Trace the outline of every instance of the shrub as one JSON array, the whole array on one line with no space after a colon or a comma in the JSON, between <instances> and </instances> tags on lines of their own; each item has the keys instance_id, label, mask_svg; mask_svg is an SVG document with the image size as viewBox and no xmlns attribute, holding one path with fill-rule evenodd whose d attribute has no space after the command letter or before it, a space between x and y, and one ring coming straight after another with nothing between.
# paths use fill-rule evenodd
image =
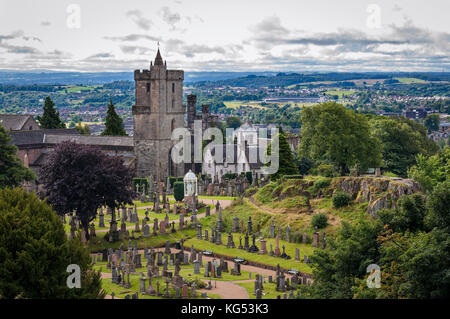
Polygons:
<instances>
[{"instance_id":1,"label":"shrub","mask_svg":"<svg viewBox=\"0 0 450 319\"><path fill-rule=\"evenodd\" d=\"M320 180L315 181L313 186L314 190L316 190L328 187L330 184L330 179L326 179L324 178L322 179L318 179Z\"/></svg>"},{"instance_id":2,"label":"shrub","mask_svg":"<svg viewBox=\"0 0 450 319\"><path fill-rule=\"evenodd\" d=\"M388 177L399 177L398 175L392 172L385 172L381 175Z\"/></svg>"},{"instance_id":3,"label":"shrub","mask_svg":"<svg viewBox=\"0 0 450 319\"><path fill-rule=\"evenodd\" d=\"M325 228L328 224L328 216L324 213L318 213L313 216L311 220L311 225L314 229L316 227L319 229Z\"/></svg>"},{"instance_id":4,"label":"shrub","mask_svg":"<svg viewBox=\"0 0 450 319\"><path fill-rule=\"evenodd\" d=\"M249 172L245 172L245 177L246 175L247 181L250 183L248 184L252 184L253 179L252 178L252 172L248 171Z\"/></svg>"},{"instance_id":5,"label":"shrub","mask_svg":"<svg viewBox=\"0 0 450 319\"><path fill-rule=\"evenodd\" d=\"M237 177L237 173L226 173L223 175L225 179L235 179Z\"/></svg>"},{"instance_id":6,"label":"shrub","mask_svg":"<svg viewBox=\"0 0 450 319\"><path fill-rule=\"evenodd\" d=\"M178 181L174 183L174 197L177 202L182 201L184 197L184 183Z\"/></svg>"},{"instance_id":7,"label":"shrub","mask_svg":"<svg viewBox=\"0 0 450 319\"><path fill-rule=\"evenodd\" d=\"M332 196L333 207L335 208L339 208L345 206L346 206L350 203L351 199L351 198L347 193L343 192L339 192Z\"/></svg>"},{"instance_id":8,"label":"shrub","mask_svg":"<svg viewBox=\"0 0 450 319\"><path fill-rule=\"evenodd\" d=\"M320 175L326 177L333 177L335 172L334 167L333 165L329 164L325 164L323 163L318 166L317 170L319 174Z\"/></svg>"}]
</instances>

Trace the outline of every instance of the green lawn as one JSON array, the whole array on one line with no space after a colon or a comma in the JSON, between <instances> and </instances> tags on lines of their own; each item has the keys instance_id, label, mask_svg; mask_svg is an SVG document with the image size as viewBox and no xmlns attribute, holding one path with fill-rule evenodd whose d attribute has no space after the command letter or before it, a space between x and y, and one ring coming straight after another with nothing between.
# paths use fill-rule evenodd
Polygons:
<instances>
[{"instance_id":1,"label":"green lawn","mask_svg":"<svg viewBox=\"0 0 450 319\"><path fill-rule=\"evenodd\" d=\"M288 260L268 255L261 255L236 248L228 248L224 245L217 245L208 241L192 238L185 242L185 247L189 247L192 245L199 250L209 250L222 255L228 256L233 258L238 256L247 260L273 266L280 264L280 266L286 269L296 269L302 272L308 273L312 272L311 268L306 264L301 261L304 255L312 255L315 248L308 244L290 243L283 240L279 242L281 253L282 251L282 245L285 245L286 254L290 255L291 259ZM244 244L244 234L234 233L233 238L236 246L239 246L239 237L242 236L242 244ZM271 242L274 250L275 250L275 238L267 238L267 250L270 251L270 244ZM300 248L300 261L295 261L295 248ZM225 245L227 241L227 234L222 234L222 241ZM256 246L260 247L260 243L256 242ZM252 243L250 238L250 245Z\"/></svg>"}]
</instances>

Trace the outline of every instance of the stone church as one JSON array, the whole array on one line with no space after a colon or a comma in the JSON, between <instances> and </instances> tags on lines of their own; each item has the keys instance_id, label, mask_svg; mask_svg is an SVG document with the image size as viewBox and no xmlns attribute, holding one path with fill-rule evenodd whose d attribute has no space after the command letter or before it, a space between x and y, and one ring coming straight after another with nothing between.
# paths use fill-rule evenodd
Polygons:
<instances>
[{"instance_id":1,"label":"stone church","mask_svg":"<svg viewBox=\"0 0 450 319\"><path fill-rule=\"evenodd\" d=\"M134 142L136 161L136 176L141 177L151 177L159 181L163 180L168 176L180 176L184 174L184 166L174 164L171 159L171 150L174 144L171 140L172 131L176 128L184 127L185 114L186 110L183 104L183 90L184 70L168 70L166 64L162 59L159 48L154 63L150 64L150 70L136 70L134 74L135 84L135 104L132 109L134 121Z\"/></svg>"}]
</instances>

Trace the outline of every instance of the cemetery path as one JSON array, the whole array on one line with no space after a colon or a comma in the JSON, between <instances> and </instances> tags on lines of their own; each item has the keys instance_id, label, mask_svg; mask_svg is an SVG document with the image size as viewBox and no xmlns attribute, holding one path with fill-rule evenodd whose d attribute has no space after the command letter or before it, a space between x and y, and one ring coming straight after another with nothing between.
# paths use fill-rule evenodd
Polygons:
<instances>
[{"instance_id":1,"label":"cemetery path","mask_svg":"<svg viewBox=\"0 0 450 319\"><path fill-rule=\"evenodd\" d=\"M250 203L255 206L259 209L269 214L274 215L275 215L279 214L266 208L256 203L252 197L248 197L248 199L249 203Z\"/></svg>"},{"instance_id":2,"label":"cemetery path","mask_svg":"<svg viewBox=\"0 0 450 319\"><path fill-rule=\"evenodd\" d=\"M231 205L232 201L233 200L218 200L222 209L223 209ZM215 205L217 202L217 200L209 199L200 199L198 200L206 204L211 204ZM99 230L96 230L96 233L104 233L109 231L109 229L103 229ZM142 206L138 208L141 209L146 209L148 208L152 210L153 206ZM197 215L197 218L202 218L206 216L206 213L201 213ZM131 230L135 229L135 226L127 226L126 230ZM170 221L176 224L180 223L179 222L179 219L177 219ZM210 213L213 214L216 212L216 208L212 209Z\"/></svg>"},{"instance_id":3,"label":"cemetery path","mask_svg":"<svg viewBox=\"0 0 450 319\"><path fill-rule=\"evenodd\" d=\"M197 291L220 295L224 299L249 299L249 296L247 290L231 281L219 281L213 282L212 280L212 288L209 290L204 289L200 289ZM210 281L205 279L201 279L203 282L207 283Z\"/></svg>"}]
</instances>

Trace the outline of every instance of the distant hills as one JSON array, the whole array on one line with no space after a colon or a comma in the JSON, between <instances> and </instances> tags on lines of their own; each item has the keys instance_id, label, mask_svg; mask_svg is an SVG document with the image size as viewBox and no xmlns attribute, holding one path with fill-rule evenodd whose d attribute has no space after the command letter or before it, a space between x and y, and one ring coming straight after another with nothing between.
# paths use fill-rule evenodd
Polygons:
<instances>
[{"instance_id":1,"label":"distant hills","mask_svg":"<svg viewBox=\"0 0 450 319\"><path fill-rule=\"evenodd\" d=\"M344 81L360 79L391 79L395 77L402 77L406 78L410 77L427 81L450 81L450 72L406 73L355 73L339 72L317 73L292 73L262 72L185 72L185 84L193 84L205 86L227 86L257 87L270 86L284 86L311 82L330 81ZM62 72L46 70L15 71L5 70L0 70L0 84L22 85L37 84L54 84L64 85L73 84L88 85L109 83L115 81L133 81L134 72Z\"/></svg>"},{"instance_id":2,"label":"distant hills","mask_svg":"<svg viewBox=\"0 0 450 319\"><path fill-rule=\"evenodd\" d=\"M0 70L0 84L24 85L35 84L57 84L64 85L75 84L86 85L103 84L115 81L134 81L134 75L133 71L127 72L62 72L46 70L16 71L4 70ZM224 80L248 76L248 75L265 76L271 76L276 74L276 72L185 72L185 84L200 81L211 81Z\"/></svg>"}]
</instances>

